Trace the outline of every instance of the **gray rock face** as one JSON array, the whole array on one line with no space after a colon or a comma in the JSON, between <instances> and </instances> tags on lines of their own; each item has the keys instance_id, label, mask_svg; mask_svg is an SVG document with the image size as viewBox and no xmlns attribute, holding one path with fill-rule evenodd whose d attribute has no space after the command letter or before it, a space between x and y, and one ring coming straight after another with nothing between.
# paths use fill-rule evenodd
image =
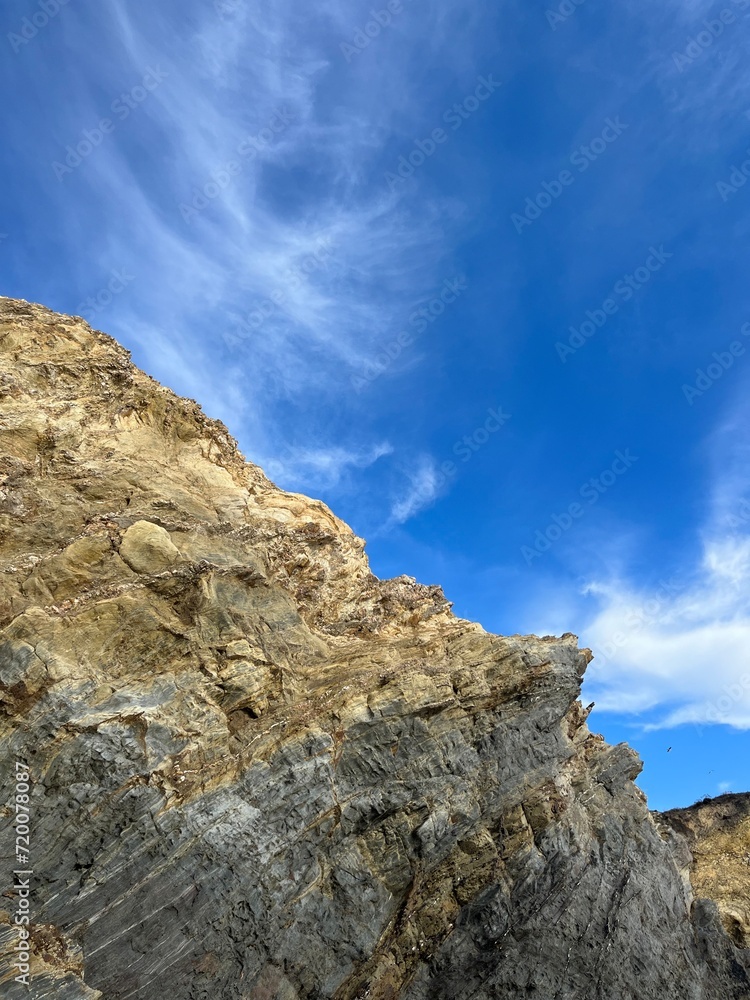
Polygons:
<instances>
[{"instance_id":1,"label":"gray rock face","mask_svg":"<svg viewBox=\"0 0 750 1000\"><path fill-rule=\"evenodd\" d=\"M360 541L320 503L278 490L238 453L226 430L134 369L122 348L82 322L21 302L0 299L0 735L5 760L0 819L0 992L10 999L331 1000L517 1000L735 1000L750 997L750 954L724 931L715 903L695 899L683 875L689 848L680 833L660 834L634 781L641 764L627 745L611 747L589 732L578 696L588 656L574 638L497 637L453 616L441 592L405 578L381 582L370 573ZM19 896L15 881L15 760L29 768L31 885L27 984L16 980Z\"/></svg>"}]
</instances>

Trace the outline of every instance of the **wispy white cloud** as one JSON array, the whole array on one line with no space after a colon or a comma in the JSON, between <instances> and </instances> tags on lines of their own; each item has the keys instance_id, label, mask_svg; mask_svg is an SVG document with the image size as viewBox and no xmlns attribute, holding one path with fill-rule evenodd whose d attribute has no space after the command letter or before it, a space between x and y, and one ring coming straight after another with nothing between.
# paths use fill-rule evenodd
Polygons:
<instances>
[{"instance_id":1,"label":"wispy white cloud","mask_svg":"<svg viewBox=\"0 0 750 1000\"><path fill-rule=\"evenodd\" d=\"M368 468L381 458L392 454L393 448L386 441L368 448L352 450L343 447L321 448L314 449L294 448L281 458L269 457L265 464L265 470L272 479L279 478L300 488L313 489L327 489L340 484L347 473L354 469L361 470Z\"/></svg>"},{"instance_id":2,"label":"wispy white cloud","mask_svg":"<svg viewBox=\"0 0 750 1000\"><path fill-rule=\"evenodd\" d=\"M715 485L708 496L705 522L696 541L699 555L693 566L687 566L646 590L622 578L594 582L586 589L600 607L582 631L582 640L596 652L587 680L590 695L601 709L615 712L654 713L657 721L648 723L651 728L692 723L723 723L744 729L750 728L750 499L748 473L747 403L737 403L710 439L708 477Z\"/></svg>"},{"instance_id":3,"label":"wispy white cloud","mask_svg":"<svg viewBox=\"0 0 750 1000\"><path fill-rule=\"evenodd\" d=\"M441 482L441 476L434 460L431 456L423 455L417 461L413 467L407 470L405 483L402 491L392 504L389 524L401 525L429 506L440 496ZM446 477L442 477L443 483Z\"/></svg>"},{"instance_id":4,"label":"wispy white cloud","mask_svg":"<svg viewBox=\"0 0 750 1000\"><path fill-rule=\"evenodd\" d=\"M168 76L139 111L139 129L128 132L128 122L80 168L90 203L127 206L89 241L101 268L128 267L136 276L128 292L97 319L98 325L139 348L138 360L162 380L202 400L250 445L250 458L288 453L281 475L312 475L315 449L347 467L347 460L313 420L292 422L296 413L319 411L348 391L350 377L388 336L399 330L414 303L430 292L449 264L460 207L453 201L426 197L413 201L377 182L382 151L420 112L419 80L440 47L444 69L453 62L457 79L476 70L471 54L471 24L457 45L449 30L456 16L445 0L433 0L423 12L406 11L394 30L348 66L335 41L356 28L356 18L343 0L328 0L313 13L299 1L279 7L263 0L240 0L223 9L195 0L170 8L138 8L117 0L108 7L114 25L106 63L95 55L100 47L79 21L68 26L70 46L90 67L97 91L80 89L65 121L56 122L57 135L74 140L81 128L95 123L124 80L155 64ZM63 204L71 229L80 224L78 198ZM364 429L351 447L356 454L376 448ZM81 298L87 293L91 262L81 262ZM307 266L321 244L331 248L323 261Z\"/></svg>"}]
</instances>

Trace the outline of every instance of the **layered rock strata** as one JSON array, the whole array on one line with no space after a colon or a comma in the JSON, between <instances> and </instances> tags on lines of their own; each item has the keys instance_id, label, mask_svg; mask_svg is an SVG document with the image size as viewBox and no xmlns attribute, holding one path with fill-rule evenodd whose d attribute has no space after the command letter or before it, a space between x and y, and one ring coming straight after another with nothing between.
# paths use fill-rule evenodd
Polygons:
<instances>
[{"instance_id":1,"label":"layered rock strata","mask_svg":"<svg viewBox=\"0 0 750 1000\"><path fill-rule=\"evenodd\" d=\"M726 933L715 903L696 897L684 877L686 840L657 826L633 780L642 766L633 750L590 733L578 695L588 656L573 637L498 637L454 616L441 591L404 577L381 582L369 570L362 542L320 502L281 491L241 456L225 428L136 369L124 349L80 320L5 298L0 301L0 733L4 762L0 820L0 993L9 998L72 1000L310 1000L484 1000L522 997L543 1000L736 1000L750 996L746 942ZM16 760L30 771L30 986L15 980L18 899L13 808Z\"/></svg>"}]
</instances>

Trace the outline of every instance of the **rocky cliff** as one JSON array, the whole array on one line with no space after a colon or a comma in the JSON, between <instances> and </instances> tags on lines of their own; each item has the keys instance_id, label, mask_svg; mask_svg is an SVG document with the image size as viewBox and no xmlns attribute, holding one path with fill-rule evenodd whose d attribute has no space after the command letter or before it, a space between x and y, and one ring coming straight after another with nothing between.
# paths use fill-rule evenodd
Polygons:
<instances>
[{"instance_id":1,"label":"rocky cliff","mask_svg":"<svg viewBox=\"0 0 750 1000\"><path fill-rule=\"evenodd\" d=\"M689 854L683 853L685 869L696 895L709 898L717 902L724 927L740 948L750 948L750 793L740 794L729 793L714 799L706 799L689 808L672 810L654 816L659 824L683 836L689 848Z\"/></svg>"},{"instance_id":2,"label":"rocky cliff","mask_svg":"<svg viewBox=\"0 0 750 1000\"><path fill-rule=\"evenodd\" d=\"M695 897L684 874L691 863L685 836L653 820L634 780L641 766L634 752L589 732L578 694L588 658L574 638L498 637L453 616L441 590L404 578L381 582L370 573L360 540L321 503L279 490L241 456L224 427L133 368L127 351L80 320L3 298L0 309L0 731L4 763L0 821L0 855L4 896L0 904L0 989L7 998L189 1000L349 1000L537 998L541 1000L733 1000L750 997L750 952L724 930L716 903ZM29 861L19 860L16 781L29 773ZM23 894L16 871L30 870L28 942L19 944L17 917ZM28 948L28 986L18 977L23 946Z\"/></svg>"}]
</instances>

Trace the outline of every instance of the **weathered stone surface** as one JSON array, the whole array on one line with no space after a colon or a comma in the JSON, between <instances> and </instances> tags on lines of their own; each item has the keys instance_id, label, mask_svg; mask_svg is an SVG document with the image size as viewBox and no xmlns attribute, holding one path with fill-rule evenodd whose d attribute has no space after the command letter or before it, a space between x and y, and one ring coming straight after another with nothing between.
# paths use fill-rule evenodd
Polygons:
<instances>
[{"instance_id":1,"label":"weathered stone surface","mask_svg":"<svg viewBox=\"0 0 750 1000\"><path fill-rule=\"evenodd\" d=\"M695 899L681 872L689 857L683 836L661 834L633 780L641 765L628 746L611 747L588 730L578 695L588 656L574 638L497 637L453 616L440 590L403 578L380 582L369 570L361 541L321 503L279 490L241 456L224 428L135 369L122 348L81 321L8 299L0 300L0 726L4 760L25 762L31 771L32 937L31 988L13 981L13 833L9 807L0 813L2 993L9 998L224 1000L536 998L540 1000L735 1000L750 996L748 953L724 931L715 903ZM13 766L3 772L2 803L13 803Z\"/></svg>"},{"instance_id":2,"label":"weathered stone surface","mask_svg":"<svg viewBox=\"0 0 750 1000\"><path fill-rule=\"evenodd\" d=\"M148 521L137 521L124 532L120 546L120 557L138 574L157 574L167 570L180 560L180 554L165 528Z\"/></svg>"},{"instance_id":3,"label":"weathered stone surface","mask_svg":"<svg viewBox=\"0 0 750 1000\"><path fill-rule=\"evenodd\" d=\"M750 948L750 794L729 793L714 799L706 799L688 808L674 810L654 815L658 824L682 836L690 848L683 853L684 870L697 895L707 897L717 902L724 927L738 946L745 949Z\"/></svg>"}]
</instances>

